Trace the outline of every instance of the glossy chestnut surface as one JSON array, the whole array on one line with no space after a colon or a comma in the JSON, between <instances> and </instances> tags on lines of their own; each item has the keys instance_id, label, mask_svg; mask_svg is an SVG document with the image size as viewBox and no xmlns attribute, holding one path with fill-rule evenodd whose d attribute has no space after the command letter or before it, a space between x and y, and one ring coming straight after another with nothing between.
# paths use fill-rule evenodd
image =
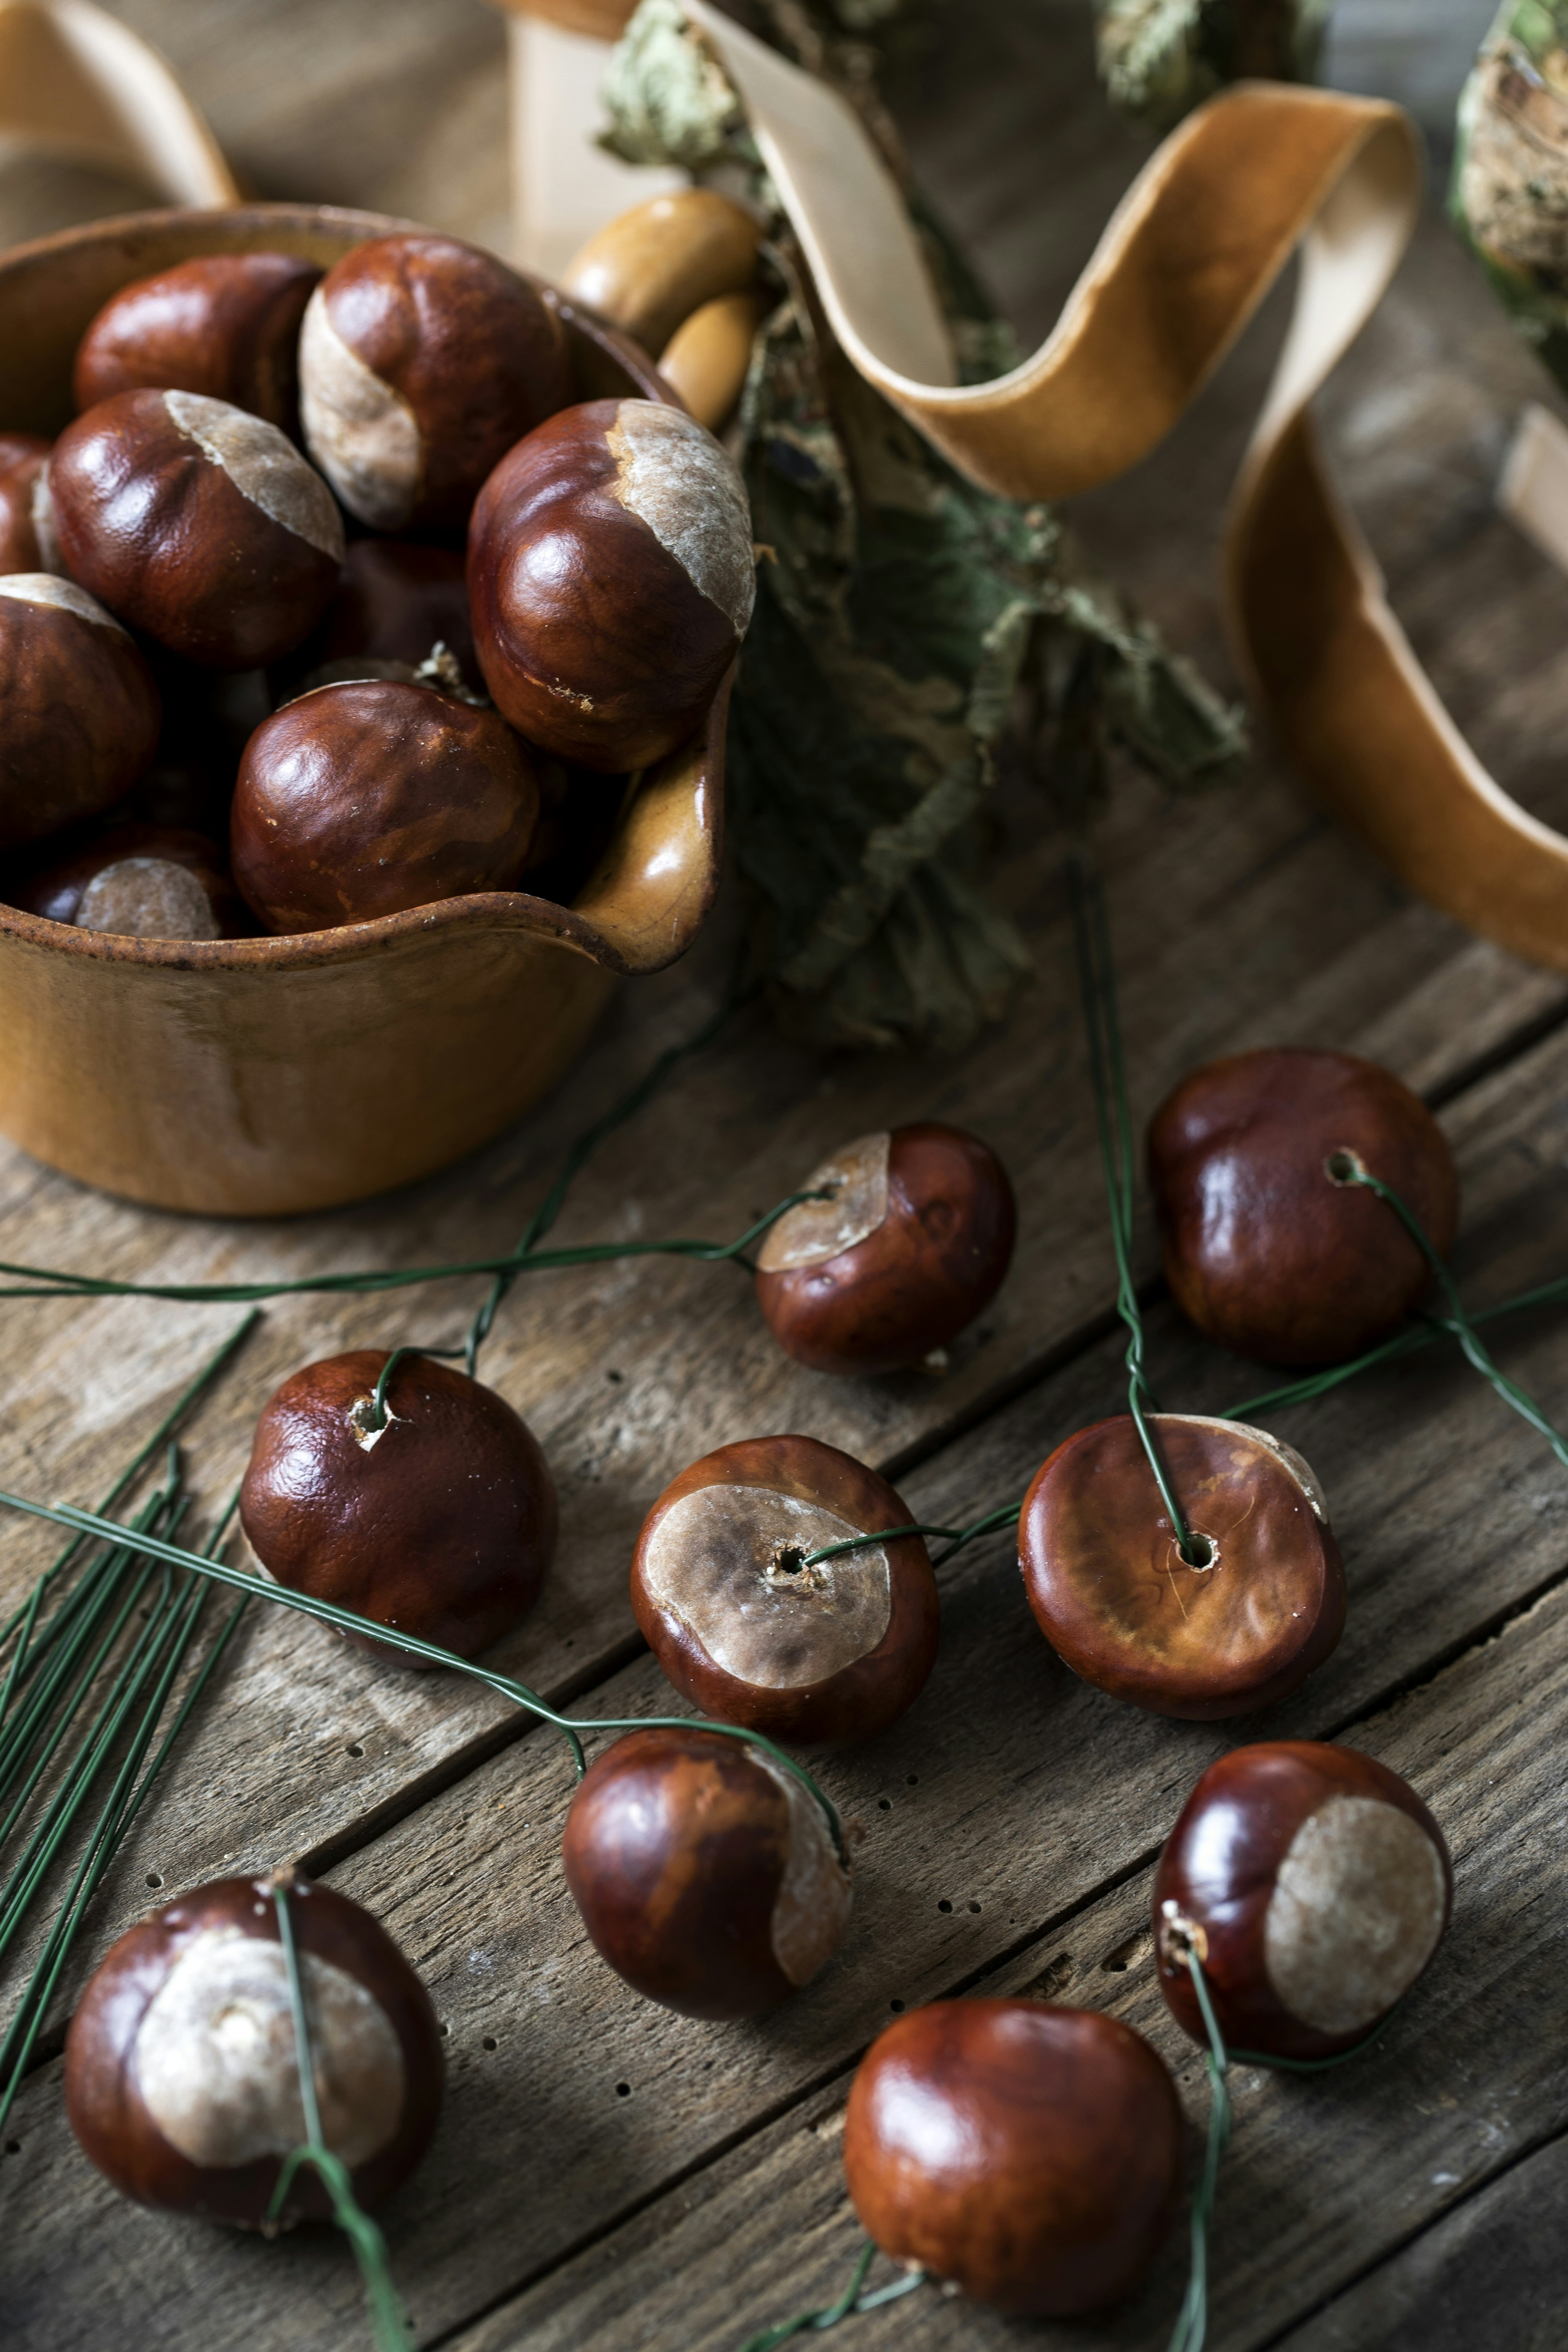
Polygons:
<instances>
[{"instance_id":1,"label":"glossy chestnut surface","mask_svg":"<svg viewBox=\"0 0 1568 2352\"><path fill-rule=\"evenodd\" d=\"M25 845L110 807L129 790L152 760L160 728L160 702L149 667L125 630L83 588L48 573L16 573L0 581L0 849Z\"/></svg>"},{"instance_id":2,"label":"glossy chestnut surface","mask_svg":"<svg viewBox=\"0 0 1568 2352\"><path fill-rule=\"evenodd\" d=\"M567 1882L595 1946L604 1959L637 1992L683 2014L710 2019L748 2018L773 2009L816 1974L843 1940L851 1904L850 1881L820 1805L792 1772L738 1738L696 1728L639 1730L619 1739L594 1762L572 1800L562 1853Z\"/></svg>"},{"instance_id":3,"label":"glossy chestnut surface","mask_svg":"<svg viewBox=\"0 0 1568 2352\"><path fill-rule=\"evenodd\" d=\"M517 445L490 474L476 503L469 530L468 579L477 655L496 707L526 736L559 756L604 772L638 767L669 753L696 729L735 656L753 609L754 574L749 509L738 471L715 438L678 409L639 399L594 401L564 410Z\"/></svg>"},{"instance_id":4,"label":"glossy chestnut surface","mask_svg":"<svg viewBox=\"0 0 1568 2352\"><path fill-rule=\"evenodd\" d=\"M125 2195L151 2207L261 2229L285 2157L306 2138L294 2026L271 1878L214 1881L167 1905L118 1939L93 1975L72 2020L66 2044L65 2095L69 2123L89 2159ZM368 2208L385 2200L415 2168L428 2144L439 2112L444 2072L437 2025L425 1986L372 1915L333 1890L282 1872L306 1994L319 2107L325 2142L350 2169L356 2198ZM286 2199L281 2223L330 2218L331 2202L313 2171L300 2168Z\"/></svg>"},{"instance_id":5,"label":"glossy chestnut surface","mask_svg":"<svg viewBox=\"0 0 1568 2352\"><path fill-rule=\"evenodd\" d=\"M456 660L464 683L471 690L483 690L469 620L464 555L455 549L420 542L365 537L349 544L342 574L310 637L293 658L307 677L311 670L357 660L401 664L414 669L427 660L437 645L445 645Z\"/></svg>"},{"instance_id":6,"label":"glossy chestnut surface","mask_svg":"<svg viewBox=\"0 0 1568 2352\"><path fill-rule=\"evenodd\" d=\"M1196 1720L1216 1719L1264 1706L1290 1692L1331 1653L1342 1630L1346 1602L1342 1565L1321 1489L1302 1457L1268 1433L1239 1423L1191 1415L1157 1414L1147 1419L1205 1565L1184 1562L1131 1417L1115 1416L1078 1431L1052 1452L1030 1486L1019 1520L1020 1561L1031 1610L1052 1647L1084 1681L1154 1712Z\"/></svg>"},{"instance_id":7,"label":"glossy chestnut surface","mask_svg":"<svg viewBox=\"0 0 1568 2352\"><path fill-rule=\"evenodd\" d=\"M394 1368L386 1395L390 1416L380 1431L373 1427L374 1391L387 1360L384 1351L360 1349L307 1365L280 1385L260 1415L239 1504L244 1531L261 1562L279 1582L336 1603L409 1635L471 1657L515 1628L537 1600L553 1551L557 1527L556 1494L543 1454L519 1415L493 1391L431 1358L407 1356ZM349 1637L388 1661L417 1664L395 1649L357 1634Z\"/></svg>"},{"instance_id":8,"label":"glossy chestnut surface","mask_svg":"<svg viewBox=\"0 0 1568 2352\"><path fill-rule=\"evenodd\" d=\"M304 310L323 272L315 264L295 256L261 251L199 256L132 283L114 294L89 325L77 352L72 391L79 413L120 392L139 388L180 390L224 400L291 434L298 425L298 345Z\"/></svg>"},{"instance_id":9,"label":"glossy chestnut surface","mask_svg":"<svg viewBox=\"0 0 1568 2352\"><path fill-rule=\"evenodd\" d=\"M196 831L172 825L132 824L115 826L27 873L9 887L7 902L58 922L123 935L171 939L218 939L248 935L252 927L216 844Z\"/></svg>"},{"instance_id":10,"label":"glossy chestnut surface","mask_svg":"<svg viewBox=\"0 0 1568 2352\"><path fill-rule=\"evenodd\" d=\"M0 574L45 572L52 568L47 551L40 542L37 508L52 444L42 436L22 433L0 433Z\"/></svg>"},{"instance_id":11,"label":"glossy chestnut surface","mask_svg":"<svg viewBox=\"0 0 1568 2352\"><path fill-rule=\"evenodd\" d=\"M1393 1073L1356 1056L1325 1051L1265 1049L1228 1057L1198 1069L1181 1083L1157 1112L1149 1130L1149 1162L1170 1287L1186 1315L1209 1338L1268 1363L1317 1365L1343 1360L1384 1339L1421 1299L1431 1280L1427 1264L1392 1209L1363 1188L1333 1181L1327 1162L1346 1150L1405 1199L1441 1255L1451 1248L1458 1226L1458 1186L1449 1146L1431 1113Z\"/></svg>"},{"instance_id":12,"label":"glossy chestnut surface","mask_svg":"<svg viewBox=\"0 0 1568 2352\"><path fill-rule=\"evenodd\" d=\"M493 709L473 708L425 686L380 681L322 687L289 704L256 730L241 761L231 814L230 854L236 881L251 908L274 931L308 931L374 918L447 898L516 887L529 852L539 812L538 780L525 747Z\"/></svg>"},{"instance_id":13,"label":"glossy chestnut surface","mask_svg":"<svg viewBox=\"0 0 1568 2352\"><path fill-rule=\"evenodd\" d=\"M986 1145L961 1129L937 1122L919 1122L858 1139L811 1172L800 1190L831 1192L827 1202L798 1203L771 1228L758 1255L757 1296L763 1316L784 1351L813 1370L835 1374L883 1373L918 1363L958 1337L996 1294L1010 1261L1016 1233L1016 1202L1005 1170Z\"/></svg>"},{"instance_id":14,"label":"glossy chestnut surface","mask_svg":"<svg viewBox=\"0 0 1568 2352\"><path fill-rule=\"evenodd\" d=\"M479 486L512 446L571 399L571 378L564 331L534 286L491 255L455 238L427 234L398 234L365 242L337 261L310 302L300 339L300 408L307 446L348 511L378 531L463 530Z\"/></svg>"},{"instance_id":15,"label":"glossy chestnut surface","mask_svg":"<svg viewBox=\"0 0 1568 2352\"><path fill-rule=\"evenodd\" d=\"M1174 2087L1161 2058L1133 2030L1102 2013L1020 2000L968 2000L936 2002L902 2016L878 2038L858 2068L848 2101L843 2151L848 2191L864 2228L885 2253L1008 2314L1064 2317L1096 2310L1129 2293L1145 2273L1173 2219L1181 2179L1183 2124Z\"/></svg>"},{"instance_id":16,"label":"glossy chestnut surface","mask_svg":"<svg viewBox=\"0 0 1568 2352\"><path fill-rule=\"evenodd\" d=\"M345 549L341 519L326 485L278 428L226 403L196 394L143 389L118 394L79 416L56 443L47 471L55 527L67 570L121 618L179 656L222 670L262 667L299 645L318 618L338 577Z\"/></svg>"},{"instance_id":17,"label":"glossy chestnut surface","mask_svg":"<svg viewBox=\"0 0 1568 2352\"><path fill-rule=\"evenodd\" d=\"M1296 2059L1323 2058L1353 2046L1378 2025L1429 1964L1445 1930L1452 1901L1452 1868L1442 1832L1423 1801L1399 1775L1360 1751L1319 1742L1281 1741L1238 1748L1212 1765L1195 1785L1163 1849L1153 1889L1153 1920L1161 1989L1176 2021L1201 2044L1207 2039L1184 1953L1194 1946L1223 2037L1235 2048Z\"/></svg>"},{"instance_id":18,"label":"glossy chestnut surface","mask_svg":"<svg viewBox=\"0 0 1568 2352\"><path fill-rule=\"evenodd\" d=\"M637 1622L670 1683L703 1712L785 1742L840 1744L872 1738L900 1717L918 1696L935 1661L941 1609L926 1546L918 1536L855 1549L807 1567L805 1555L856 1536L913 1523L910 1512L888 1483L841 1450L806 1436L783 1436L731 1444L690 1465L659 1496L643 1525L631 1570L631 1596Z\"/></svg>"}]
</instances>

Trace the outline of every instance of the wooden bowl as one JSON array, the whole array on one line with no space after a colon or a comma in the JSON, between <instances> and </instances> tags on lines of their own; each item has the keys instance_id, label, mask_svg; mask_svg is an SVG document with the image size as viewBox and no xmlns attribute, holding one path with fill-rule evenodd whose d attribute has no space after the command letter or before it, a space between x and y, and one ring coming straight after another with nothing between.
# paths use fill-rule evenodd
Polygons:
<instances>
[{"instance_id":1,"label":"wooden bowl","mask_svg":"<svg viewBox=\"0 0 1568 2352\"><path fill-rule=\"evenodd\" d=\"M109 1191L161 1207L228 1215L304 1212L361 1198L437 1169L493 1136L558 1080L622 978L661 970L689 947L714 898L720 852L726 688L700 735L645 774L602 861L571 908L520 892L481 893L322 932L237 940L165 942L83 930L0 906L0 1129L36 1158ZM199 253L274 248L330 264L357 243L410 224L324 205L258 205L225 211L163 210L90 223L0 256L0 428L56 434L70 417L70 366L79 336L102 302L121 285ZM579 396L670 396L637 347L560 300Z\"/></svg>"}]
</instances>

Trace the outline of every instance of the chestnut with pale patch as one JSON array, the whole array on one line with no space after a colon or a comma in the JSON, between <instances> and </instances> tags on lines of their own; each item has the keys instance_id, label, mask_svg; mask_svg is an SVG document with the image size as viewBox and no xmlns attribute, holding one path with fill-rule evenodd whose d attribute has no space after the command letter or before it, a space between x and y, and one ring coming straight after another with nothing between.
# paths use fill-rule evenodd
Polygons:
<instances>
[{"instance_id":1,"label":"chestnut with pale patch","mask_svg":"<svg viewBox=\"0 0 1568 2352\"><path fill-rule=\"evenodd\" d=\"M553 1552L557 1529L556 1493L542 1451L522 1421L496 1391L431 1358L405 1356L394 1368L386 1391L387 1418L374 1427L374 1390L388 1360L384 1351L357 1350L307 1365L280 1385L260 1415L239 1502L243 1529L262 1564L279 1582L463 1656L474 1656L516 1627L536 1601ZM420 1663L365 1635L348 1637L393 1664Z\"/></svg>"},{"instance_id":2,"label":"chestnut with pale patch","mask_svg":"<svg viewBox=\"0 0 1568 2352\"><path fill-rule=\"evenodd\" d=\"M401 234L366 242L341 258L314 293L305 313L300 348L300 412L307 446L350 513L377 530L461 530L486 476L511 446L571 398L565 331L537 289L496 257L458 239L425 234Z\"/></svg>"},{"instance_id":3,"label":"chestnut with pale patch","mask_svg":"<svg viewBox=\"0 0 1568 2352\"><path fill-rule=\"evenodd\" d=\"M298 345L304 310L323 272L314 262L282 253L262 251L199 256L120 289L95 316L79 346L73 372L73 395L79 413L124 390L142 388L195 393L229 403L290 434L298 425Z\"/></svg>"},{"instance_id":4,"label":"chestnut with pale patch","mask_svg":"<svg viewBox=\"0 0 1568 2352\"><path fill-rule=\"evenodd\" d=\"M1329 1163L1346 1150L1405 1200L1441 1256L1451 1249L1458 1221L1458 1181L1447 1141L1426 1107L1391 1072L1359 1057L1325 1051L1264 1049L1227 1057L1194 1071L1178 1086L1150 1123L1149 1163L1170 1288L1188 1318L1211 1339L1268 1362L1310 1366L1341 1361L1374 1346L1409 1314L1431 1286L1431 1267L1393 1210L1365 1189L1335 1181Z\"/></svg>"},{"instance_id":5,"label":"chestnut with pale patch","mask_svg":"<svg viewBox=\"0 0 1568 2352\"><path fill-rule=\"evenodd\" d=\"M737 1443L700 1458L664 1490L644 1523L631 1568L631 1596L637 1621L672 1685L707 1714L788 1742L839 1744L874 1737L906 1712L929 1676L939 1641L940 1602L924 1541L913 1535L855 1548L807 1567L809 1554L858 1537L912 1524L909 1509L889 1484L842 1451L805 1436L786 1436Z\"/></svg>"},{"instance_id":6,"label":"chestnut with pale patch","mask_svg":"<svg viewBox=\"0 0 1568 2352\"><path fill-rule=\"evenodd\" d=\"M574 1795L567 1818L562 1857L568 1885L597 1951L634 1990L683 2014L714 2020L762 2015L815 1977L844 1938L851 1904L851 1882L821 1806L792 1771L739 1739L693 1727L641 1730L621 1738L595 1761Z\"/></svg>"},{"instance_id":7,"label":"chestnut with pale patch","mask_svg":"<svg viewBox=\"0 0 1568 2352\"><path fill-rule=\"evenodd\" d=\"M977 1138L945 1124L927 1120L856 1139L814 1170L800 1189L829 1196L795 1204L771 1228L758 1256L757 1297L768 1326L787 1353L811 1369L837 1375L884 1373L921 1363L945 1349L991 1303L1005 1274L1016 1236L1016 1205L1001 1160Z\"/></svg>"},{"instance_id":8,"label":"chestnut with pale patch","mask_svg":"<svg viewBox=\"0 0 1568 2352\"><path fill-rule=\"evenodd\" d=\"M50 554L44 551L50 538L46 526L45 540L40 541L37 508L39 487L45 481L51 444L41 436L22 433L0 433L0 574L47 572L55 568Z\"/></svg>"},{"instance_id":9,"label":"chestnut with pale patch","mask_svg":"<svg viewBox=\"0 0 1568 2352\"><path fill-rule=\"evenodd\" d=\"M250 738L242 759L230 814L231 861L237 886L257 915L274 932L300 932L367 919L447 898L516 887L528 859L541 805L538 779L527 750L496 712L468 706L423 685L363 680L315 688L274 714Z\"/></svg>"},{"instance_id":10,"label":"chestnut with pale patch","mask_svg":"<svg viewBox=\"0 0 1568 2352\"><path fill-rule=\"evenodd\" d=\"M1005 2313L1062 2318L1097 2310L1128 2294L1145 2274L1173 2220L1181 2182L1184 2123L1170 2073L1143 2038L1110 2015L1024 2000L965 2000L935 2002L903 2016L881 2033L860 2063L849 2097L843 2141L847 2187L862 2225L885 2254Z\"/></svg>"},{"instance_id":11,"label":"chestnut with pale patch","mask_svg":"<svg viewBox=\"0 0 1568 2352\"><path fill-rule=\"evenodd\" d=\"M1342 1566L1320 1486L1300 1456L1269 1433L1243 1423L1195 1415L1157 1414L1147 1419L1200 1556L1195 1564L1184 1559L1131 1415L1108 1418L1074 1433L1051 1454L1031 1484L1019 1521L1020 1564L1032 1612L1053 1648L1082 1679L1152 1712L1209 1721L1263 1706L1288 1694L1332 1652L1342 1630L1346 1601Z\"/></svg>"},{"instance_id":12,"label":"chestnut with pale patch","mask_svg":"<svg viewBox=\"0 0 1568 2352\"><path fill-rule=\"evenodd\" d=\"M1198 1780L1163 1850L1154 1884L1153 1914L1161 1987L1173 2014L1195 2041L1207 2041L1185 1956L1195 1948L1223 2036L1238 2048L1301 2060L1331 2056L1357 2043L1383 2021L1429 1965L1446 1927L1452 1899L1452 1869L1442 1833L1425 1804L1397 1774L1361 1752L1330 1744L1286 1741L1244 1747L1221 1759Z\"/></svg>"},{"instance_id":13,"label":"chestnut with pale patch","mask_svg":"<svg viewBox=\"0 0 1568 2352\"><path fill-rule=\"evenodd\" d=\"M639 400L601 400L566 409L520 442L494 469L476 501L468 538L468 588L478 657L497 708L529 738L563 758L605 772L643 766L672 751L696 730L738 650L754 607L754 574L749 509L738 470L712 436L675 407Z\"/></svg>"},{"instance_id":14,"label":"chestnut with pale patch","mask_svg":"<svg viewBox=\"0 0 1568 2352\"><path fill-rule=\"evenodd\" d=\"M131 789L151 762L159 738L161 701L149 666L124 629L83 587L47 572L21 572L0 577L0 849L26 845L107 809Z\"/></svg>"},{"instance_id":15,"label":"chestnut with pale patch","mask_svg":"<svg viewBox=\"0 0 1568 2352\"><path fill-rule=\"evenodd\" d=\"M67 2114L84 2152L122 2193L155 2207L262 2228L284 2158L306 2138L296 2035L271 1879L216 1881L169 1905L118 1939L90 1980L67 2035ZM384 2200L415 2168L434 2130L444 2080L438 2031L425 1988L375 1919L350 1900L293 1874L283 1873L308 2009L317 2101L325 2144L350 2168L357 2199L367 2207ZM279 2223L326 2218L331 2208L315 2175L301 2169L289 2189Z\"/></svg>"},{"instance_id":16,"label":"chestnut with pale patch","mask_svg":"<svg viewBox=\"0 0 1568 2352\"><path fill-rule=\"evenodd\" d=\"M301 641L321 615L345 553L342 520L327 486L279 429L225 402L195 393L140 389L119 394L93 406L59 437L47 468L54 522L66 568L115 614L174 653L208 667L246 670L274 662Z\"/></svg>"},{"instance_id":17,"label":"chestnut with pale patch","mask_svg":"<svg viewBox=\"0 0 1568 2352\"><path fill-rule=\"evenodd\" d=\"M121 935L182 940L210 940L244 935L250 928L243 906L213 842L194 830L170 825L134 824L116 826L68 854L33 869L11 887L11 903L56 921Z\"/></svg>"}]
</instances>

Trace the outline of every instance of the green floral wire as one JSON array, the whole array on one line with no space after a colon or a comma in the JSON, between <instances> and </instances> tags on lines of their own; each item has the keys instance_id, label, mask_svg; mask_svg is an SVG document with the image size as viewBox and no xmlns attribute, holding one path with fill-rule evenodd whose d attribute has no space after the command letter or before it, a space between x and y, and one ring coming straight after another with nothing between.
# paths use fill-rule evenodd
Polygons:
<instances>
[{"instance_id":1,"label":"green floral wire","mask_svg":"<svg viewBox=\"0 0 1568 2352\"><path fill-rule=\"evenodd\" d=\"M826 1819L841 1859L848 1860L840 1818L825 1791L799 1761L761 1732L704 1717L652 1716L620 1718L572 1718L554 1710L525 1685L471 1660L326 1601L234 1568L219 1559L195 1554L149 1534L134 1537L137 1552L191 1570L237 1591L304 1613L342 1631L478 1680L563 1734L569 1745L579 1778L587 1768L579 1733L663 1728L713 1731L764 1751L814 1796ZM68 1505L47 1505L0 1490L0 1508L9 1508L103 1539L123 1544L131 1531L112 1521Z\"/></svg>"},{"instance_id":2,"label":"green floral wire","mask_svg":"<svg viewBox=\"0 0 1568 2352\"><path fill-rule=\"evenodd\" d=\"M771 2352L800 2334L826 2330L850 2316L863 2315L900 2299L928 2283L928 2273L919 2268L879 2289L863 2293L864 2283L878 2249L869 2240L858 2257L847 2289L832 2305L800 2314L749 2336L738 2352Z\"/></svg>"},{"instance_id":3,"label":"green floral wire","mask_svg":"<svg viewBox=\"0 0 1568 2352\"><path fill-rule=\"evenodd\" d=\"M349 2239L360 2266L377 2352L409 2352L414 2334L393 2277L384 2235L357 2202L349 2168L327 2146L321 2124L301 1963L296 1943L289 1898L281 1878L274 1877L272 1890L279 1936L285 1959L295 2037L300 2094L306 2131L305 2144L290 2152L284 2162L268 2210L267 2223L277 2223L296 2173L307 2165L318 2174L328 2192L336 2222Z\"/></svg>"}]
</instances>

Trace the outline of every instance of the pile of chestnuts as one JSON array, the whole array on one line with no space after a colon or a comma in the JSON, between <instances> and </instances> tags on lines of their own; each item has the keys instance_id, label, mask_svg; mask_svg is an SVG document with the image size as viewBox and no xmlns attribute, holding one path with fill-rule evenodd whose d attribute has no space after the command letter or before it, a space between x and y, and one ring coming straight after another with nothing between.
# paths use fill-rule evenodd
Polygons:
<instances>
[{"instance_id":1,"label":"pile of chestnuts","mask_svg":"<svg viewBox=\"0 0 1568 2352\"><path fill-rule=\"evenodd\" d=\"M755 588L749 511L738 472L720 444L679 406L633 397L574 401L566 334L551 296L489 254L450 236L399 232L355 247L329 270L278 251L205 255L122 288L90 321L75 357L75 419L55 442L0 432L0 895L22 909L88 929L193 940L326 929L474 893L520 890L568 900L593 869L624 796L626 775L675 751L699 729L747 630Z\"/></svg>"}]
</instances>

